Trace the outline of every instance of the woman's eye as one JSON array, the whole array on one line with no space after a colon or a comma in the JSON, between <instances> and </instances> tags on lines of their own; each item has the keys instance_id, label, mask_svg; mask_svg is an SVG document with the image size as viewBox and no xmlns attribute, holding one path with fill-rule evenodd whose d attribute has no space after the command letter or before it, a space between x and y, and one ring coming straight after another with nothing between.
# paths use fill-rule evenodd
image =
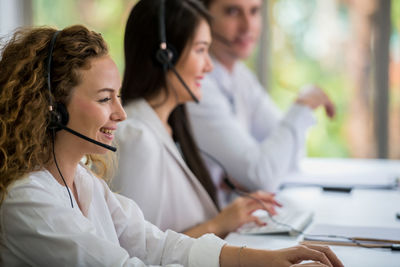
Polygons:
<instances>
[{"instance_id":1,"label":"woman's eye","mask_svg":"<svg viewBox=\"0 0 400 267\"><path fill-rule=\"evenodd\" d=\"M112 99L109 97L101 99L97 102L104 103L109 101Z\"/></svg>"},{"instance_id":2,"label":"woman's eye","mask_svg":"<svg viewBox=\"0 0 400 267\"><path fill-rule=\"evenodd\" d=\"M198 48L196 51L196 53L200 53L199 54L204 52L207 50L204 48Z\"/></svg>"}]
</instances>

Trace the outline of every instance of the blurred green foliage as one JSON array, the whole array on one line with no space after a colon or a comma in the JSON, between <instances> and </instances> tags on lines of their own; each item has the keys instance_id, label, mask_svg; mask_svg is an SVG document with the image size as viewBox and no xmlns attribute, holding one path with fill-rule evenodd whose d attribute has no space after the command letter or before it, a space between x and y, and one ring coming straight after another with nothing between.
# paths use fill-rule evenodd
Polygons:
<instances>
[{"instance_id":1,"label":"blurred green foliage","mask_svg":"<svg viewBox=\"0 0 400 267\"><path fill-rule=\"evenodd\" d=\"M272 38L284 38L284 42L277 47L270 43L271 55L269 89L272 97L282 109L287 109L296 97L300 87L311 82L322 87L332 99L336 105L337 113L334 120L327 119L323 110L317 110L316 117L318 122L309 133L307 146L308 156L317 157L349 157L349 151L344 134L345 130L346 116L350 104L350 86L344 65L344 58L339 55L334 64L322 65L321 61L309 55L304 45L305 35L313 25L312 15L316 10L318 0L268 0L269 7L270 27L272 33L279 33L280 37L272 34ZM136 0L71 0L67 1L53 0L34 0L34 25L49 25L61 28L74 24L83 24L92 29L101 33L109 45L111 55L116 62L122 76L123 66L123 37L125 24L130 11ZM399 38L400 22L400 1L392 0L392 14L393 36ZM344 5L338 4L338 17L343 25L348 25L348 12ZM254 70L255 55L246 62ZM279 18L279 9L283 10Z\"/></svg>"},{"instance_id":2,"label":"blurred green foliage","mask_svg":"<svg viewBox=\"0 0 400 267\"><path fill-rule=\"evenodd\" d=\"M55 0L33 0L34 24L35 26L47 25L56 27L60 29L75 24L82 24L93 30L101 33L103 37L109 45L110 53L112 57L116 62L121 74L123 70L123 39L125 24L132 6L137 2L134 0L115 0L111 1L107 0L71 0L67 1Z\"/></svg>"},{"instance_id":3,"label":"blurred green foliage","mask_svg":"<svg viewBox=\"0 0 400 267\"><path fill-rule=\"evenodd\" d=\"M284 40L278 43L278 48L275 41L271 41L271 60L269 88L271 96L282 109L287 109L293 102L297 96L301 87L310 83L315 84L324 89L336 105L336 117L332 120L328 119L323 109L317 110L316 115L317 124L309 131L307 146L308 157L348 157L349 153L344 135L344 128L347 108L349 104L349 82L344 72L344 62L339 59L328 66L322 65L320 61L308 54L305 45L305 35L315 23L312 19L317 5L316 0L300 0L296 1L284 0L274 0L269 3L270 28L275 30L271 32L271 38L280 38ZM345 12L340 18L347 20Z\"/></svg>"}]
</instances>

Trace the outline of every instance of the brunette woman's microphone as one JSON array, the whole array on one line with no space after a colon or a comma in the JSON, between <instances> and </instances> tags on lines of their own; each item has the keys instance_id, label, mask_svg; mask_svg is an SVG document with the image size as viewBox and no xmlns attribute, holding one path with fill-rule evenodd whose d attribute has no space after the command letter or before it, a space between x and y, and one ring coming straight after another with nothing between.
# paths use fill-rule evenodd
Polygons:
<instances>
[{"instance_id":1,"label":"brunette woman's microphone","mask_svg":"<svg viewBox=\"0 0 400 267\"><path fill-rule=\"evenodd\" d=\"M157 57L160 62L164 62L167 66L174 74L178 79L185 89L189 94L194 101L195 103L199 103L199 99L197 98L189 87L183 79L180 74L179 74L169 58L171 55L168 54L168 50L158 50L161 52L157 53Z\"/></svg>"}]
</instances>

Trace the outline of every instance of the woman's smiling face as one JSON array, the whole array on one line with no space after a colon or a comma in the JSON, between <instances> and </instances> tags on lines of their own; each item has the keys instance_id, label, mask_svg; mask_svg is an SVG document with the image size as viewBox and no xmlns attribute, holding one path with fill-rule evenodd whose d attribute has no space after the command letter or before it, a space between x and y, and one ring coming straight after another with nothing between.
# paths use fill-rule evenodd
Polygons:
<instances>
[{"instance_id":1,"label":"woman's smiling face","mask_svg":"<svg viewBox=\"0 0 400 267\"><path fill-rule=\"evenodd\" d=\"M114 137L114 132L117 127L117 123L127 118L121 104L119 94L119 90L121 86L121 82L117 67L112 59L107 55L89 60L89 68L82 68L79 72L81 83L73 89L70 100L67 106L69 114L69 120L68 127L102 143L111 144ZM72 145L76 146L79 149L85 154L98 153L106 153L106 149L81 139L70 134L68 138L74 138Z\"/></svg>"}]
</instances>

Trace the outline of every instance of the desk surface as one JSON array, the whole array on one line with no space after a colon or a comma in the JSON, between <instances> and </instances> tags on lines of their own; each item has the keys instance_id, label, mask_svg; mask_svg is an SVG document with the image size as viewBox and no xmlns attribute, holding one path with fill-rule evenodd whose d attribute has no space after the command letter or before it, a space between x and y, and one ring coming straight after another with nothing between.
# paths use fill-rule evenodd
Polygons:
<instances>
[{"instance_id":1,"label":"desk surface","mask_svg":"<svg viewBox=\"0 0 400 267\"><path fill-rule=\"evenodd\" d=\"M316 187L291 187L278 192L285 197L295 200L297 203L314 211L314 217L311 225L316 223L356 226L367 226L390 227L400 228L400 220L396 218L396 213L400 211L400 190L388 190L354 189L349 193L325 192ZM372 267L387 266L400 267L400 251L392 251L388 249L371 249L358 247L338 246L331 246L332 250L337 254L346 266L354 267L359 266L370 266ZM373 166L374 173L380 173L383 175L391 175L397 172L400 174L400 161L362 160L323 160L317 159L315 165L323 165L326 172L330 175L334 173L339 176L341 170L344 174L349 169L353 175L357 175L357 171L353 167L357 165L361 174L367 170L372 171L371 166ZM246 245L249 247L260 248L277 249L295 245L302 240L303 236L289 237L291 236L251 235L241 235L236 233L232 233L225 238L231 245ZM313 160L309 159L306 164L313 167ZM308 172L302 164L302 172ZM329 168L333 168L331 172L329 172ZM342 168L338 168L341 164Z\"/></svg>"}]
</instances>

